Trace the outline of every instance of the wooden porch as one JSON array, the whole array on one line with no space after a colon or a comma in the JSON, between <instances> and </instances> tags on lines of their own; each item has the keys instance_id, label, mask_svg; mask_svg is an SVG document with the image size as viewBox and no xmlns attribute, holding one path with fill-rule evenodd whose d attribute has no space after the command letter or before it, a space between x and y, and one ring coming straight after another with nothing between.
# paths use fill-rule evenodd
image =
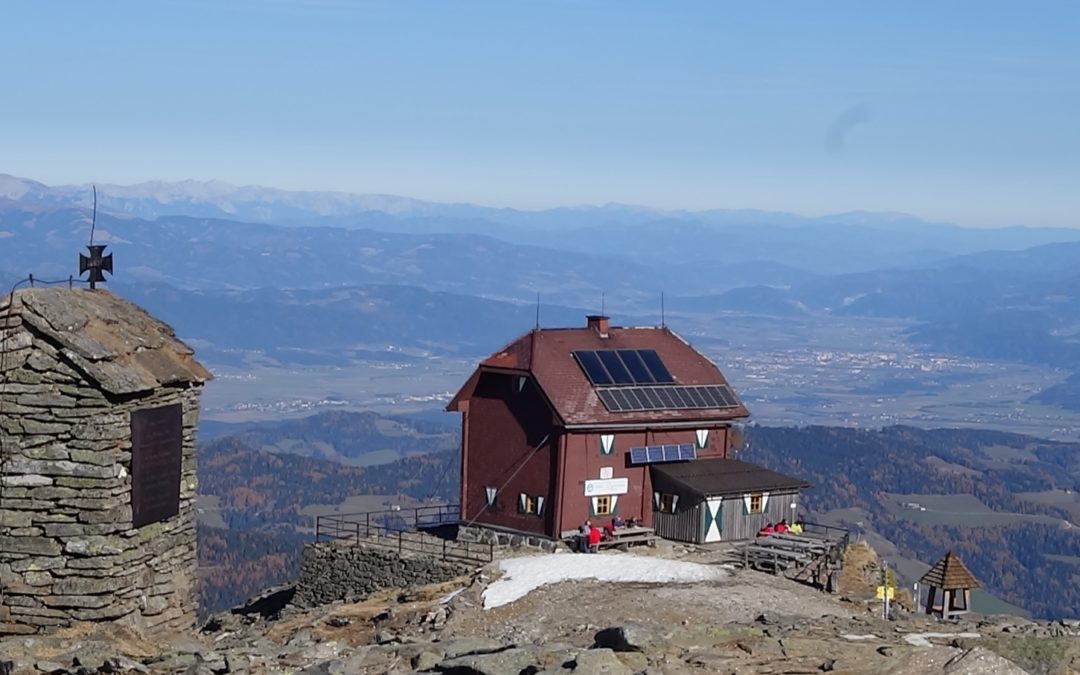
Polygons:
<instances>
[{"instance_id":1,"label":"wooden porch","mask_svg":"<svg viewBox=\"0 0 1080 675\"><path fill-rule=\"evenodd\" d=\"M829 592L836 592L843 559L843 552L849 541L849 532L845 529L813 523L804 523L804 532L798 535L786 533L775 533L746 542L736 547L734 561L745 569L750 569L783 575L790 579L803 582Z\"/></svg>"}]
</instances>

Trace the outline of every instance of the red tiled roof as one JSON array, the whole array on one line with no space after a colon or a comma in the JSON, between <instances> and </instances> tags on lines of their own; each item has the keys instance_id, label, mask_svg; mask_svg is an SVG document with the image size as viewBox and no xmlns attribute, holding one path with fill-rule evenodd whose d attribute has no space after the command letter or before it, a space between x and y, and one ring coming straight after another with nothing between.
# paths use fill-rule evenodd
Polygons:
<instances>
[{"instance_id":1,"label":"red tiled roof","mask_svg":"<svg viewBox=\"0 0 1080 675\"><path fill-rule=\"evenodd\" d=\"M572 353L579 350L632 349L654 349L679 385L727 385L727 381L715 365L668 328L610 328L606 338L602 338L595 329L583 327L570 329L541 329L530 331L480 363L479 370L509 370L529 373L540 387L565 425L620 424L638 425L651 422L703 421L725 421L747 417L749 413L743 405L725 409L655 410L632 412L611 412L607 410ZM471 378L450 404L449 409L456 409L458 400L471 394Z\"/></svg>"}]
</instances>

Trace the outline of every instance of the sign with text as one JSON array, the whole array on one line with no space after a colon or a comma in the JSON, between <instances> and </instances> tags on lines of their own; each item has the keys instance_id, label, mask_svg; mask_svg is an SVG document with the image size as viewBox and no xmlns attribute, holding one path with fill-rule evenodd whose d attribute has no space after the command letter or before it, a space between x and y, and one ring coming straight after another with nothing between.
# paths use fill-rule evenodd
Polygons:
<instances>
[{"instance_id":1,"label":"sign with text","mask_svg":"<svg viewBox=\"0 0 1080 675\"><path fill-rule=\"evenodd\" d=\"M596 480L585 480L585 496L604 495L615 495L626 494L628 491L628 478L616 478Z\"/></svg>"},{"instance_id":2,"label":"sign with text","mask_svg":"<svg viewBox=\"0 0 1080 675\"><path fill-rule=\"evenodd\" d=\"M168 519L179 512L183 430L182 405L175 405L134 411L131 417L132 465L132 508L133 526L137 527Z\"/></svg>"}]
</instances>

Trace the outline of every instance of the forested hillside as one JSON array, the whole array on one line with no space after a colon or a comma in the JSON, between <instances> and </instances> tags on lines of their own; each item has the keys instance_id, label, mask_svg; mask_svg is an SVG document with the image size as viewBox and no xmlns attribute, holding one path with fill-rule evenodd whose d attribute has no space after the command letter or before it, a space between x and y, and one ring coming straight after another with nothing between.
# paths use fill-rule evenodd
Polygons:
<instances>
[{"instance_id":1,"label":"forested hillside","mask_svg":"<svg viewBox=\"0 0 1080 675\"><path fill-rule=\"evenodd\" d=\"M1072 524L1080 519L1080 506L1075 489L1080 479L1080 444L1058 443L1025 436L981 430L924 430L908 427L892 427L877 431L825 427L783 428L749 428L747 448L741 458L808 479L816 487L806 493L804 505L816 514L838 509L857 509L867 529L877 532L923 562L931 563L950 549L958 553L990 592L1043 618L1074 617L1080 604L1080 588L1072 580L1080 571L1080 529Z\"/></svg>"},{"instance_id":2,"label":"forested hillside","mask_svg":"<svg viewBox=\"0 0 1080 675\"><path fill-rule=\"evenodd\" d=\"M837 510L858 513L863 529L878 533L923 562L932 563L947 550L956 550L990 592L1041 617L1073 616L1080 603L1080 589L1071 581L1080 571L1080 531L1070 524L1080 520L1080 502L1075 489L1080 482L1080 444L1058 443L1025 436L980 430L923 430L907 427L866 430L831 427L750 427L740 457L810 481L815 487L806 493L804 504L817 515ZM457 451L438 451L372 467L347 466L318 458L259 451L257 443L276 442L272 433L249 429L239 436L225 436L205 443L200 454L200 493L216 500L216 512L227 529L200 527L204 610L217 610L239 601L252 592L294 577L302 544L313 537L312 505L339 505L358 494L426 501L455 501L459 472ZM358 422L348 415L307 422L308 440L316 441L318 428L329 437ZM903 506L911 503L924 504L923 511ZM277 429L294 433L289 424L280 424Z\"/></svg>"},{"instance_id":3,"label":"forested hillside","mask_svg":"<svg viewBox=\"0 0 1080 675\"><path fill-rule=\"evenodd\" d=\"M199 465L200 495L213 499L213 514L200 513L199 542L202 612L213 612L235 605L259 590L296 577L303 544L313 539L315 517L302 511L314 505L339 505L355 495L401 496L418 501L446 502L455 498L459 472L456 452L442 450L371 467L356 467L307 456L269 452L259 449L261 442L277 443L281 440L265 428L205 442L200 450ZM311 427L323 433L304 436L311 442L329 442L363 422L365 414L328 414L309 418ZM296 423L284 423L277 427L284 434L295 434ZM213 522L226 527L210 527Z\"/></svg>"}]
</instances>

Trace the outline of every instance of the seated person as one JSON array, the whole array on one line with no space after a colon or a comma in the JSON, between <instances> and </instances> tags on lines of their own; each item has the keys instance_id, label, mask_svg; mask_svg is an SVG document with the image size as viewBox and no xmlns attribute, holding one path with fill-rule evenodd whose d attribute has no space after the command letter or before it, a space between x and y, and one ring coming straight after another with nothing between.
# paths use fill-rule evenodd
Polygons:
<instances>
[{"instance_id":1,"label":"seated person","mask_svg":"<svg viewBox=\"0 0 1080 675\"><path fill-rule=\"evenodd\" d=\"M603 541L610 541L614 540L614 531L615 529L614 522L610 522L612 523L605 524L603 528Z\"/></svg>"},{"instance_id":2,"label":"seated person","mask_svg":"<svg viewBox=\"0 0 1080 675\"><path fill-rule=\"evenodd\" d=\"M765 537L770 535L774 533L775 529L772 523L767 523L757 534L758 537Z\"/></svg>"},{"instance_id":3,"label":"seated person","mask_svg":"<svg viewBox=\"0 0 1080 675\"><path fill-rule=\"evenodd\" d=\"M595 553L598 551L598 545L601 540L601 531L595 527L591 527L588 536L588 552Z\"/></svg>"},{"instance_id":4,"label":"seated person","mask_svg":"<svg viewBox=\"0 0 1080 675\"><path fill-rule=\"evenodd\" d=\"M803 524L801 520L797 520L790 526L789 531L792 534L800 535L804 532Z\"/></svg>"},{"instance_id":5,"label":"seated person","mask_svg":"<svg viewBox=\"0 0 1080 675\"><path fill-rule=\"evenodd\" d=\"M789 530L785 520L782 520L774 526L774 531L779 534L785 533Z\"/></svg>"},{"instance_id":6,"label":"seated person","mask_svg":"<svg viewBox=\"0 0 1080 675\"><path fill-rule=\"evenodd\" d=\"M615 516L611 523L613 529L617 529L622 528L626 526L626 522L622 520L619 516Z\"/></svg>"}]
</instances>

